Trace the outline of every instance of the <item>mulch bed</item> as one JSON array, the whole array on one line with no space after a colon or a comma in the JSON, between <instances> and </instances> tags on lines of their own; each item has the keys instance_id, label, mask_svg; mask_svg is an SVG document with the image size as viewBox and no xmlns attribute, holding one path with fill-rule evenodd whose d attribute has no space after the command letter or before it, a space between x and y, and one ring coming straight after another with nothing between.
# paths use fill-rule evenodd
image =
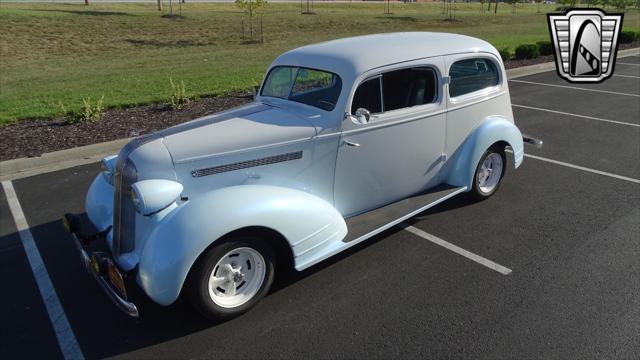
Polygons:
<instances>
[{"instance_id":1,"label":"mulch bed","mask_svg":"<svg viewBox=\"0 0 640 360\"><path fill-rule=\"evenodd\" d=\"M250 95L229 95L224 96L204 98L191 102L181 110L171 110L161 104L106 110L98 121L91 122L68 124L63 118L48 120L34 120L26 119L4 126L0 126L0 138L4 140L0 144L0 161L24 157L32 157L39 156L44 153L140 135L169 127L203 116L244 104L252 100ZM542 56L534 59L522 60L509 60L504 64L507 69L541 63L554 61L553 56ZM620 44L619 49L638 47L640 42L636 42L628 44Z\"/></svg>"},{"instance_id":2,"label":"mulch bed","mask_svg":"<svg viewBox=\"0 0 640 360\"><path fill-rule=\"evenodd\" d=\"M180 110L172 110L161 104L106 110L98 121L69 124L62 118L50 120L23 120L4 126L0 127L0 136L3 140L0 144L0 161L23 157L33 157L49 152L140 135L166 128L203 116L244 104L252 100L252 96L239 95L203 98L196 101L192 101Z\"/></svg>"}]
</instances>

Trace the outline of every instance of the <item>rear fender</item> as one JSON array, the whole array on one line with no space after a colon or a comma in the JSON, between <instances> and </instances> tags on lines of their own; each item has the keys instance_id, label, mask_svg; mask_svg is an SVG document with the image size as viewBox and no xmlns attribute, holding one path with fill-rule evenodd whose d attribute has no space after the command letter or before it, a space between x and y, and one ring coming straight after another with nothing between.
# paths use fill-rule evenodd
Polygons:
<instances>
[{"instance_id":1,"label":"rear fender","mask_svg":"<svg viewBox=\"0 0 640 360\"><path fill-rule=\"evenodd\" d=\"M522 134L515 124L505 118L499 117L488 117L477 127L472 132L452 156L449 170L447 174L445 182L455 186L466 186L471 190L476 167L481 157L487 149L497 142L505 142L512 148L514 155L513 164L515 168L519 167L523 159L524 151Z\"/></svg>"},{"instance_id":2,"label":"rear fender","mask_svg":"<svg viewBox=\"0 0 640 360\"><path fill-rule=\"evenodd\" d=\"M343 218L333 206L324 200L303 191L275 186L259 185L241 185L218 189L185 203L170 213L151 233L142 252L137 279L139 284L152 299L162 305L169 305L177 299L188 274L195 261L214 242L230 232L240 229L257 226L271 229L279 233L288 241L294 255L325 242L329 239L342 239L348 232Z\"/></svg>"}]
</instances>

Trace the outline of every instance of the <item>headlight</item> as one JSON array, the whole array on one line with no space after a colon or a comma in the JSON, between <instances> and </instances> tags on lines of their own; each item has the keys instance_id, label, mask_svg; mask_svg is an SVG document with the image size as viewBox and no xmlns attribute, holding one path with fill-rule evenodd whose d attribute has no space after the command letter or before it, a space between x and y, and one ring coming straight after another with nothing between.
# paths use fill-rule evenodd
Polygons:
<instances>
[{"instance_id":1,"label":"headlight","mask_svg":"<svg viewBox=\"0 0 640 360\"><path fill-rule=\"evenodd\" d=\"M111 155L113 156L106 157L101 161L100 166L100 170L106 182L112 185L114 184L113 180L114 176L115 166L117 158L117 155Z\"/></svg>"},{"instance_id":2,"label":"headlight","mask_svg":"<svg viewBox=\"0 0 640 360\"><path fill-rule=\"evenodd\" d=\"M177 182L169 180L154 179L152 180L144 180L136 182L132 186L132 200L137 211L143 215L151 215L160 211L173 204L180 195L183 190L183 186Z\"/></svg>"}]
</instances>

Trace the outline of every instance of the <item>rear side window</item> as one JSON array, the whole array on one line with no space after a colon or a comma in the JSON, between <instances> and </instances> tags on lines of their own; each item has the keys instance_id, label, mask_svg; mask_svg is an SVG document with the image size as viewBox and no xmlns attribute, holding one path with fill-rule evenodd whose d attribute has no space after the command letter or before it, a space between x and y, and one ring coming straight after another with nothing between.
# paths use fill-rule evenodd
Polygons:
<instances>
[{"instance_id":1,"label":"rear side window","mask_svg":"<svg viewBox=\"0 0 640 360\"><path fill-rule=\"evenodd\" d=\"M451 80L449 87L449 93L451 97L455 97L497 85L499 82L499 77L498 70L493 61L483 58L472 58L455 62L450 68L449 73Z\"/></svg>"},{"instance_id":2,"label":"rear side window","mask_svg":"<svg viewBox=\"0 0 640 360\"><path fill-rule=\"evenodd\" d=\"M364 82L357 88L352 102L351 113L355 114L356 110L360 108L364 108L370 111L370 113L378 113L382 112L382 107L380 77L375 77Z\"/></svg>"}]
</instances>

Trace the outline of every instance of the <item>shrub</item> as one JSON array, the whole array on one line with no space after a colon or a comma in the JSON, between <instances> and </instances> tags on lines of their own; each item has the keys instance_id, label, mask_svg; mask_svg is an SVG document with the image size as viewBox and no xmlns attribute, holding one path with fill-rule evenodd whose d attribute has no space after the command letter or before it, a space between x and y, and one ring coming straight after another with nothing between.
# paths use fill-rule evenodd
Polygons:
<instances>
[{"instance_id":1,"label":"shrub","mask_svg":"<svg viewBox=\"0 0 640 360\"><path fill-rule=\"evenodd\" d=\"M83 98L82 99L83 104L80 112L71 113L66 120L69 123L73 123L94 121L99 119L104 110L103 102L104 98L104 94L101 98L94 103L92 102L91 97ZM66 109L60 101L59 105L62 111L66 113Z\"/></svg>"},{"instance_id":2,"label":"shrub","mask_svg":"<svg viewBox=\"0 0 640 360\"><path fill-rule=\"evenodd\" d=\"M510 59L513 55L508 47L506 47L498 50L501 58L502 58L503 61L506 61Z\"/></svg>"},{"instance_id":3,"label":"shrub","mask_svg":"<svg viewBox=\"0 0 640 360\"><path fill-rule=\"evenodd\" d=\"M549 41L538 41L536 44L538 47L539 54L543 56L548 55L552 55L553 53L553 47L551 42Z\"/></svg>"},{"instance_id":4,"label":"shrub","mask_svg":"<svg viewBox=\"0 0 640 360\"><path fill-rule=\"evenodd\" d=\"M186 88L184 82L185 81L181 81L179 85L176 85L173 81L170 77L170 81L172 92L168 105L171 109L176 110L183 108L187 104L189 103L189 99L186 93Z\"/></svg>"},{"instance_id":5,"label":"shrub","mask_svg":"<svg viewBox=\"0 0 640 360\"><path fill-rule=\"evenodd\" d=\"M620 33L620 37L619 42L622 43L629 43L633 42L636 38L637 34L633 31L623 31Z\"/></svg>"},{"instance_id":6,"label":"shrub","mask_svg":"<svg viewBox=\"0 0 640 360\"><path fill-rule=\"evenodd\" d=\"M515 50L515 58L518 59L531 59L535 58L539 56L539 52L538 47L536 44L525 44L518 46Z\"/></svg>"}]
</instances>

